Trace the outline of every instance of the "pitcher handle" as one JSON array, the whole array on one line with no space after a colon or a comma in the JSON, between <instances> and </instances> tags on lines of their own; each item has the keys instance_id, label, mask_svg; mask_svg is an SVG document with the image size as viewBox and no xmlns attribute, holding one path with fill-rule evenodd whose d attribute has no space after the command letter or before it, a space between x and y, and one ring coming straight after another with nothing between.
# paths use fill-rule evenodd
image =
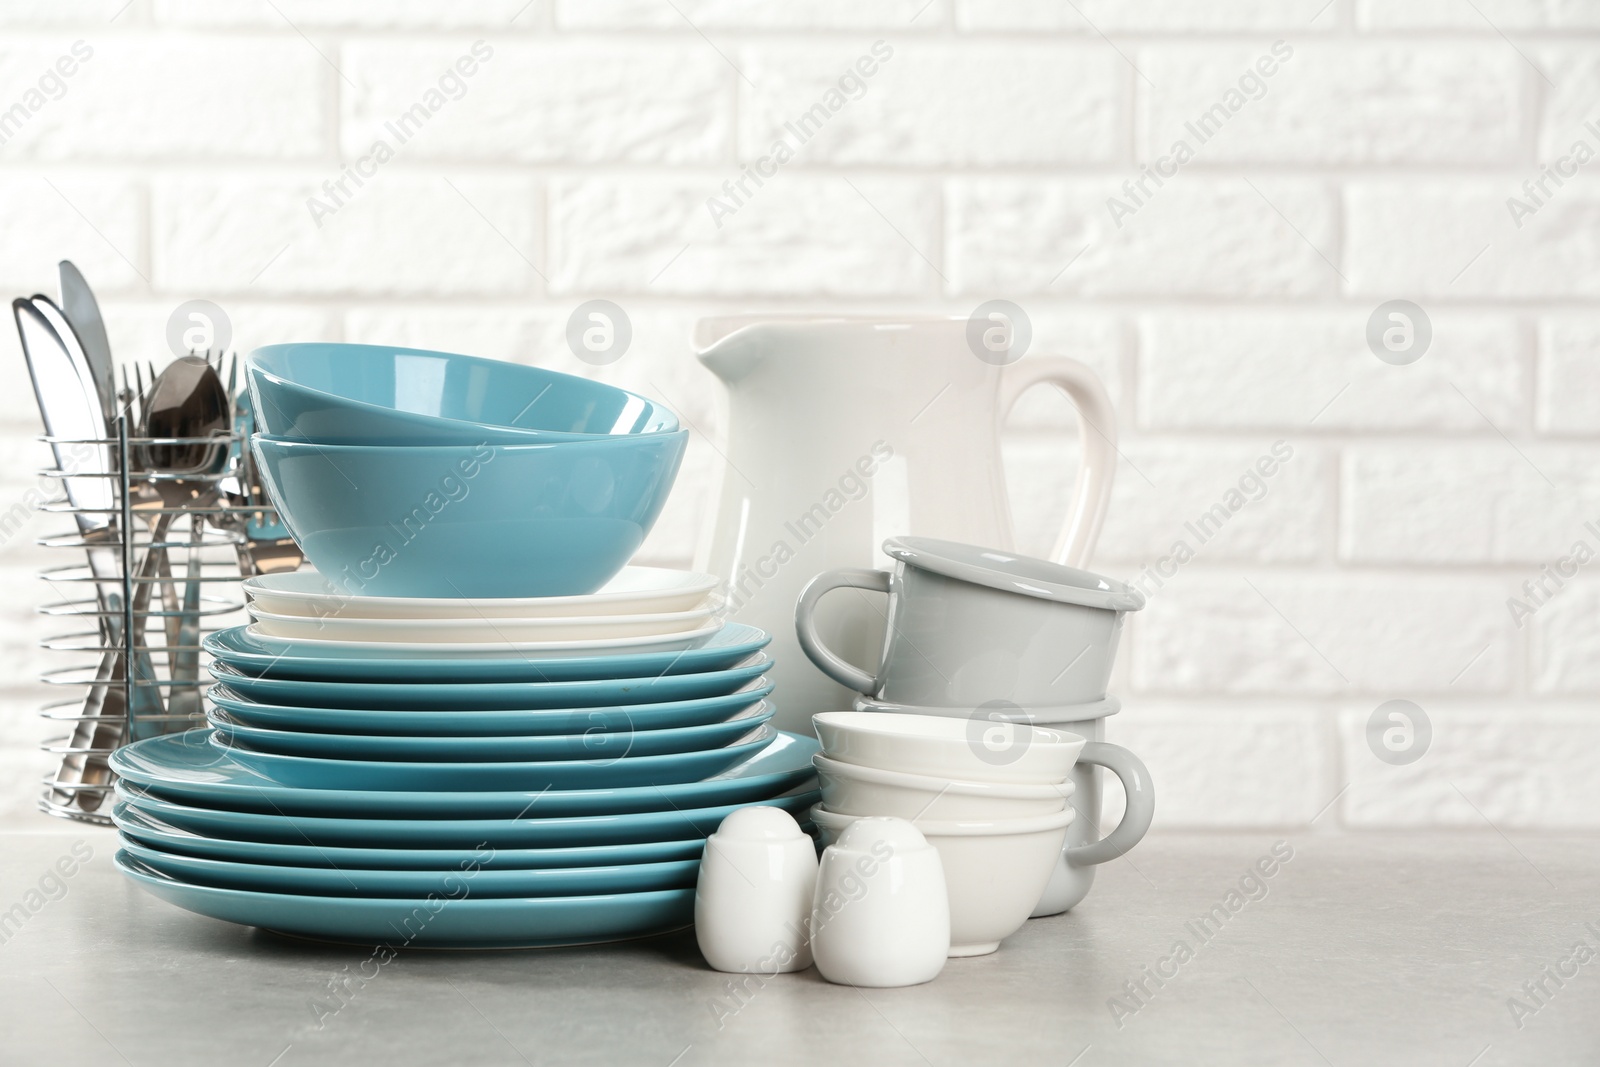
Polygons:
<instances>
[{"instance_id":1,"label":"pitcher handle","mask_svg":"<svg viewBox=\"0 0 1600 1067\"><path fill-rule=\"evenodd\" d=\"M877 690L877 678L850 663L823 645L816 632L814 613L817 604L826 593L838 588L855 588L884 593L889 593L891 576L888 572L875 570L841 569L822 573L813 578L803 589L796 606L796 630L799 644L808 657L821 671L841 684L860 693L870 695Z\"/></svg>"},{"instance_id":2,"label":"pitcher handle","mask_svg":"<svg viewBox=\"0 0 1600 1067\"><path fill-rule=\"evenodd\" d=\"M1065 392L1078 412L1080 448L1084 459L1064 526L1050 559L1070 566L1085 567L1091 557L1108 507L1117 461L1115 412L1106 390L1094 372L1077 360L1062 356L1042 356L1022 360L1004 367L1001 379L1001 415L1006 415L1025 391L1040 383L1052 383Z\"/></svg>"},{"instance_id":3,"label":"pitcher handle","mask_svg":"<svg viewBox=\"0 0 1600 1067\"><path fill-rule=\"evenodd\" d=\"M1154 811L1154 794L1148 771L1140 759L1130 751L1118 745L1103 742L1089 741L1080 752L1078 762L1107 768L1121 780L1126 798L1124 815L1116 828L1103 839L1066 849L1064 855L1071 866L1097 865L1118 858L1130 850L1142 839L1152 822Z\"/></svg>"}]
</instances>

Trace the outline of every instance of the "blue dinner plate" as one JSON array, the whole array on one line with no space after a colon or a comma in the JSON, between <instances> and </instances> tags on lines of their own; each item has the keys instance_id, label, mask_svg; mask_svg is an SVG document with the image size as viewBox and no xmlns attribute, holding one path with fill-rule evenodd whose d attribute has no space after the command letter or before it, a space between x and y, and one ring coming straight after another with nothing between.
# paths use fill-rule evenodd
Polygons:
<instances>
[{"instance_id":1,"label":"blue dinner plate","mask_svg":"<svg viewBox=\"0 0 1600 1067\"><path fill-rule=\"evenodd\" d=\"M282 784L308 790L339 789L406 791L447 791L568 789L584 787L639 786L691 782L716 774L769 744L777 735L770 726L760 726L738 740L718 748L657 755L626 755L619 744L614 752L582 758L499 762L472 761L464 762L332 759L262 752L203 727L210 744L231 754L237 762L253 767Z\"/></svg>"},{"instance_id":2,"label":"blue dinner plate","mask_svg":"<svg viewBox=\"0 0 1600 1067\"><path fill-rule=\"evenodd\" d=\"M165 853L254 864L358 870L455 871L480 863L484 870L529 870L570 867L606 867L700 859L705 843L699 838L600 845L547 848L501 848L486 850L474 848L379 848L323 846L232 839L187 831L119 798L114 804L110 816L125 840L135 841Z\"/></svg>"},{"instance_id":3,"label":"blue dinner plate","mask_svg":"<svg viewBox=\"0 0 1600 1067\"><path fill-rule=\"evenodd\" d=\"M238 626L207 635L201 645L214 659L244 674L274 678L333 681L416 682L515 682L596 681L727 671L768 645L771 636L754 626L731 622L687 649L626 654L531 659L512 655L496 658L384 655L368 652L357 654L326 643L306 644L283 638L273 638L270 645Z\"/></svg>"},{"instance_id":4,"label":"blue dinner plate","mask_svg":"<svg viewBox=\"0 0 1600 1067\"><path fill-rule=\"evenodd\" d=\"M287 785L266 772L238 761L236 751L206 743L205 730L141 740L118 749L110 759L120 778L118 788L134 795L147 792L175 801L238 811L288 815L518 818L526 815L556 817L611 814L698 808L763 800L815 781L812 758L821 748L813 738L782 732L768 745L725 770L698 781L632 787L560 789L437 791L310 789Z\"/></svg>"},{"instance_id":5,"label":"blue dinner plate","mask_svg":"<svg viewBox=\"0 0 1600 1067\"><path fill-rule=\"evenodd\" d=\"M188 911L230 922L308 938L374 946L482 949L568 946L631 939L680 929L692 923L695 891L691 888L600 895L494 898L471 896L469 887L459 897L437 894L412 898L366 898L273 893L190 884L155 870L121 850L114 857L115 866L155 896Z\"/></svg>"},{"instance_id":6,"label":"blue dinner plate","mask_svg":"<svg viewBox=\"0 0 1600 1067\"><path fill-rule=\"evenodd\" d=\"M212 709L207 716L212 726L230 744L237 741L259 752L340 760L469 761L491 762L606 759L693 752L727 746L770 720L777 709L763 701L745 709L722 722L690 727L631 731L599 731L514 737L417 737L307 732L258 727L238 722L226 710Z\"/></svg>"},{"instance_id":7,"label":"blue dinner plate","mask_svg":"<svg viewBox=\"0 0 1600 1067\"><path fill-rule=\"evenodd\" d=\"M430 894L449 897L468 890L473 897L542 897L639 892L694 887L699 867L698 859L607 866L536 869L488 869L476 858L458 870L363 870L322 867L300 867L238 862L167 853L124 837L122 850L156 871L191 884L267 892L344 897L425 897ZM480 854L485 861L495 850L487 847Z\"/></svg>"},{"instance_id":8,"label":"blue dinner plate","mask_svg":"<svg viewBox=\"0 0 1600 1067\"><path fill-rule=\"evenodd\" d=\"M270 729L369 735L480 737L488 738L605 731L680 728L721 722L759 702L773 690L773 683L759 678L726 695L690 700L585 708L473 710L457 709L439 711L302 707L263 703L250 699L221 682L209 688L206 696L238 723Z\"/></svg>"},{"instance_id":9,"label":"blue dinner plate","mask_svg":"<svg viewBox=\"0 0 1600 1067\"><path fill-rule=\"evenodd\" d=\"M251 676L219 661L209 666L212 675L235 691L259 702L298 706L357 709L482 710L570 709L698 699L728 695L771 669L772 661L759 651L731 668L697 673L549 682L445 682L441 683L314 680Z\"/></svg>"},{"instance_id":10,"label":"blue dinner plate","mask_svg":"<svg viewBox=\"0 0 1600 1067\"><path fill-rule=\"evenodd\" d=\"M233 839L305 845L368 848L468 849L488 846L497 849L535 849L700 839L709 836L729 813L746 806L775 806L801 818L822 797L816 788L803 788L754 802L618 814L593 814L562 817L454 818L381 818L327 817L232 811L187 805L131 790L126 782L117 782L117 796L131 808L193 833Z\"/></svg>"}]
</instances>

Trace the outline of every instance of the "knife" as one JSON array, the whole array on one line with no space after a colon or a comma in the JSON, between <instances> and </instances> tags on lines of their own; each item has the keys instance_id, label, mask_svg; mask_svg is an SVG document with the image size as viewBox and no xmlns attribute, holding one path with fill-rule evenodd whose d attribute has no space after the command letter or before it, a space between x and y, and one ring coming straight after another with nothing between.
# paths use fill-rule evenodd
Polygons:
<instances>
[{"instance_id":1,"label":"knife","mask_svg":"<svg viewBox=\"0 0 1600 1067\"><path fill-rule=\"evenodd\" d=\"M86 363L65 342L45 312L25 297L13 300L13 313L41 415L58 469L81 538L84 542L101 618L101 632L109 644L87 694L69 748L113 748L121 737L127 711L123 682L124 663L115 648L122 644L122 566L115 516L115 491L111 479L114 469L108 444L65 444L61 442L105 441L106 431L99 398ZM101 799L88 792L80 796L72 786L109 784L110 772L104 758L80 752L64 754L52 787L57 803L93 812Z\"/></svg>"},{"instance_id":2,"label":"knife","mask_svg":"<svg viewBox=\"0 0 1600 1067\"><path fill-rule=\"evenodd\" d=\"M58 266L61 307L79 339L88 362L105 419L109 423L114 417L117 407L114 366L103 317L95 297L86 280L70 260L62 260Z\"/></svg>"}]
</instances>

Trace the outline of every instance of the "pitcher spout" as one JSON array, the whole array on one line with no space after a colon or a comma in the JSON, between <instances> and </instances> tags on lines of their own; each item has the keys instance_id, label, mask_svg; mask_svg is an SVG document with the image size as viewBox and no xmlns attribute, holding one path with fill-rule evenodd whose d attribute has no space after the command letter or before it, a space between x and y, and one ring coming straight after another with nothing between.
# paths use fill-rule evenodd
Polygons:
<instances>
[{"instance_id":1,"label":"pitcher spout","mask_svg":"<svg viewBox=\"0 0 1600 1067\"><path fill-rule=\"evenodd\" d=\"M739 316L701 319L696 323L692 338L695 353L700 362L726 383L732 384L748 373L756 364L764 347L757 338L760 324L767 319L751 316Z\"/></svg>"}]
</instances>

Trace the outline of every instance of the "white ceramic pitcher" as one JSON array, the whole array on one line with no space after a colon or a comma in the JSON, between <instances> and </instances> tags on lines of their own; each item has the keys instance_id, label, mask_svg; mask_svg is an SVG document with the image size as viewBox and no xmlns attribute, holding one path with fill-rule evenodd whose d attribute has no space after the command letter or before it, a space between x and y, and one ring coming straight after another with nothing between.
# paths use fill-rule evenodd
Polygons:
<instances>
[{"instance_id":1,"label":"white ceramic pitcher","mask_svg":"<svg viewBox=\"0 0 1600 1067\"><path fill-rule=\"evenodd\" d=\"M1079 412L1082 463L1063 531L1050 558L1077 567L1087 563L1102 522L1115 472L1115 418L1103 385L1087 367L1071 358L1034 355L1004 366L979 357L968 343L968 320L954 317L830 318L752 316L701 320L694 335L698 358L728 386L729 413L719 505L696 565L728 582L732 617L771 632L779 727L807 733L812 713L849 709L854 694L822 674L800 652L793 615L800 590L819 571L880 566L879 547L888 536L913 534L1008 549L1015 544L1000 451L1000 426L1018 397L1034 384L1051 383L1064 390ZM884 629L884 597L862 592L832 597L815 616L818 633L829 647L870 670L878 661Z\"/></svg>"}]
</instances>

